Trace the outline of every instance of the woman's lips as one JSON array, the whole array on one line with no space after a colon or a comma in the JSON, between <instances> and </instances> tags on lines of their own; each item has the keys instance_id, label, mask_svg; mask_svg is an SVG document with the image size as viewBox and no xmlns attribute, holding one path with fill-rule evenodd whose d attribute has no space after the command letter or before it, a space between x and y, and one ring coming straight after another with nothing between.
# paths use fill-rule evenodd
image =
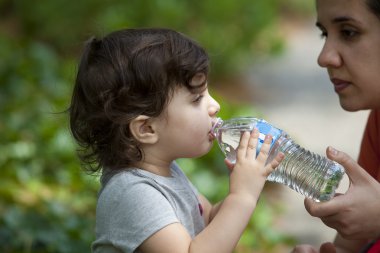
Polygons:
<instances>
[{"instance_id":1,"label":"woman's lips","mask_svg":"<svg viewBox=\"0 0 380 253\"><path fill-rule=\"evenodd\" d=\"M338 93L342 91L352 83L349 82L341 79L333 78L332 77L331 81L334 85L334 91Z\"/></svg>"}]
</instances>

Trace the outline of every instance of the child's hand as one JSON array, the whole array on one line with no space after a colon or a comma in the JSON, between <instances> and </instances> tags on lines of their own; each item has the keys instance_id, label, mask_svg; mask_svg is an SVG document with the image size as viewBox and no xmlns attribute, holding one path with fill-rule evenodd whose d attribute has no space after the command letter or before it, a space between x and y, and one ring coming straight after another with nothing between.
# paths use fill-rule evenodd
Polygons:
<instances>
[{"instance_id":1,"label":"child's hand","mask_svg":"<svg viewBox=\"0 0 380 253\"><path fill-rule=\"evenodd\" d=\"M237 149L237 158L235 166L231 166L231 163L226 163L231 171L230 180L230 193L244 194L253 200L257 201L265 183L267 176L277 167L284 157L283 153L279 153L272 162L266 165L265 164L269 154L270 146L273 138L269 135L266 136L260 151L256 159L256 149L258 141L259 133L258 129L254 129L251 134L247 131L242 135L239 146Z\"/></svg>"}]
</instances>

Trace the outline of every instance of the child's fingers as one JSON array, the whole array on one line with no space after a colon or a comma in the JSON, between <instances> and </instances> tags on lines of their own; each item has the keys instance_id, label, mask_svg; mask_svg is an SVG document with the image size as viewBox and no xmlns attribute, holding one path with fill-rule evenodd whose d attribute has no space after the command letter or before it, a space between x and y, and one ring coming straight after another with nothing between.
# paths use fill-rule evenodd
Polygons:
<instances>
[{"instance_id":1,"label":"child's fingers","mask_svg":"<svg viewBox=\"0 0 380 253\"><path fill-rule=\"evenodd\" d=\"M232 171L235 165L236 164L234 164L226 158L224 161L227 167L230 172Z\"/></svg>"},{"instance_id":2,"label":"child's fingers","mask_svg":"<svg viewBox=\"0 0 380 253\"><path fill-rule=\"evenodd\" d=\"M261 147L260 152L257 158L257 162L258 161L262 163L265 163L268 157L271 144L272 140L272 136L270 135L266 135L263 143Z\"/></svg>"},{"instance_id":3,"label":"child's fingers","mask_svg":"<svg viewBox=\"0 0 380 253\"><path fill-rule=\"evenodd\" d=\"M246 156L246 152L249 140L250 134L249 132L245 131L241 136L240 142L238 147L237 150L237 157L244 157Z\"/></svg>"},{"instance_id":4,"label":"child's fingers","mask_svg":"<svg viewBox=\"0 0 380 253\"><path fill-rule=\"evenodd\" d=\"M284 154L281 152L279 152L275 158L268 164L266 166L266 171L268 174L269 175L274 169L278 167L278 166L282 161L284 158Z\"/></svg>"},{"instance_id":5,"label":"child's fingers","mask_svg":"<svg viewBox=\"0 0 380 253\"><path fill-rule=\"evenodd\" d=\"M284 153L280 152L276 155L276 156L271 162L271 164L270 162L272 168L274 169L275 168L281 163L285 156Z\"/></svg>"},{"instance_id":6,"label":"child's fingers","mask_svg":"<svg viewBox=\"0 0 380 253\"><path fill-rule=\"evenodd\" d=\"M246 152L247 158L256 157L256 153L257 145L258 141L259 133L258 129L255 128L250 135L250 137L248 143L247 150Z\"/></svg>"}]
</instances>

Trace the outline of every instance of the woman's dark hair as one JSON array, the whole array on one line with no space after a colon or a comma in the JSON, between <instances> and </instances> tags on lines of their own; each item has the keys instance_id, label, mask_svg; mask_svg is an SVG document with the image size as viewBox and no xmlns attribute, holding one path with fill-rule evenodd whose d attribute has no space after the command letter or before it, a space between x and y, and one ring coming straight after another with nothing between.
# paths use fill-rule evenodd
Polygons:
<instances>
[{"instance_id":1,"label":"woman's dark hair","mask_svg":"<svg viewBox=\"0 0 380 253\"><path fill-rule=\"evenodd\" d=\"M190 84L192 78L199 73L208 74L209 58L205 50L192 40L181 34L172 30L171 29L127 29L114 32L101 39L93 38L86 43L79 65L71 102L69 110L71 133L80 146L78 153L85 170L91 173L100 171L101 169L112 170L117 170L128 167L133 163L142 160L143 154L138 143L133 137L129 129L130 121L139 115L155 117L159 116L169 101L176 86L182 85L191 90L198 88Z\"/></svg>"},{"instance_id":2,"label":"woman's dark hair","mask_svg":"<svg viewBox=\"0 0 380 253\"><path fill-rule=\"evenodd\" d=\"M380 20L380 1L378 0L366 0L367 5L369 8L371 12L373 12Z\"/></svg>"}]
</instances>

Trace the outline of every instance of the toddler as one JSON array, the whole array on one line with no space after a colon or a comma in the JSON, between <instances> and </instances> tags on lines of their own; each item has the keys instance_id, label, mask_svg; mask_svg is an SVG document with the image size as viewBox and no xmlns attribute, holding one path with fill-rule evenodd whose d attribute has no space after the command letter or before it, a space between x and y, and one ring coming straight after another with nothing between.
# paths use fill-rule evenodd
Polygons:
<instances>
[{"instance_id":1,"label":"toddler","mask_svg":"<svg viewBox=\"0 0 380 253\"><path fill-rule=\"evenodd\" d=\"M92 252L141 252L145 253L216 252L220 253L233 251L253 212L267 176L279 163L284 156L280 153L271 164L265 165L272 137L267 135L259 155L255 157L259 131L243 133L237 153L236 165L226 163L231 170L229 194L220 203L213 205L192 185L174 160L181 158L192 158L204 155L211 149L214 137L210 131L220 107L208 92L208 82L209 58L204 49L191 39L171 29L151 29L127 29L114 32L100 39L94 38L87 42L79 65L70 108L70 125L72 133L81 148L79 152L84 168L92 172L101 172L101 190L98 197L96 216L96 239L92 245Z\"/></svg>"}]
</instances>

